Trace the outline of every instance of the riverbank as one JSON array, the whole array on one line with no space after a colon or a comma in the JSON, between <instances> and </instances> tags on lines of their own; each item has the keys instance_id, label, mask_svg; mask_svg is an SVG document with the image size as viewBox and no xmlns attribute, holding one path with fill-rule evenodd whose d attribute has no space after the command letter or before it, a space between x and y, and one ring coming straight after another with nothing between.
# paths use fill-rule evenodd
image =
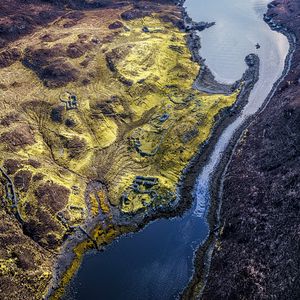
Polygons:
<instances>
[{"instance_id":1,"label":"riverbank","mask_svg":"<svg viewBox=\"0 0 300 300\"><path fill-rule=\"evenodd\" d=\"M206 139L213 122L213 118L222 107L231 105L235 100L235 95L214 96L201 94L191 88L200 66L190 60L191 54L187 48L180 11L170 1L150 2L125 2L111 1L103 3L86 1L65 1L67 8L56 1L46 4L42 1L28 1L19 7L20 0L1 3L5 17L0 17L1 27L0 78L1 116L0 127L1 165L15 184L22 224L12 217L13 208L5 192L5 177L0 184L2 227L0 266L0 282L4 299L41 299L47 285L51 280L54 261L59 258L59 271L67 264L72 268L63 280L68 281L75 271L85 250L109 243L112 239L126 231L131 218L135 222L134 214L143 210L168 215L162 208L175 199L177 183L181 172L202 141ZM77 260L71 265L72 257L64 254L64 250L75 253ZM198 114L202 116L202 123L197 124ZM69 250L63 242L70 239ZM46 25L40 20L45 18L49 21ZM119 215L125 216L120 224ZM24 17L28 10L30 17Z\"/></svg>"},{"instance_id":2,"label":"riverbank","mask_svg":"<svg viewBox=\"0 0 300 300\"><path fill-rule=\"evenodd\" d=\"M95 242L100 250L104 250L107 244L111 242L115 238L125 233L138 231L151 221L160 218L170 218L184 213L189 206L191 205L192 201L188 196L186 200L180 198L177 193L176 199L168 204L151 206L146 209L142 209L135 211L125 213L120 211L120 207L109 205L109 223L113 225L113 231L108 240L98 242L96 237L99 237L98 231L101 231L102 222L98 223L99 219L93 219L92 222L85 222L84 229L92 238L88 238L78 230L76 234L70 237L68 241L64 245L62 253L54 269L54 277L49 290L48 297L54 293L54 298L59 298L65 286L78 268L83 255L87 250L95 247ZM245 81L249 82L252 73L256 73L250 68L245 77ZM222 119L227 114L224 110L217 119ZM182 106L177 111L184 109L185 103L174 103ZM182 52L184 50L173 46L172 49ZM184 64L191 64L189 52L188 60ZM194 29L189 29L187 34L194 33ZM196 151L198 150L199 143L195 144ZM198 61L194 60L193 64L197 65ZM152 19L147 19L148 24ZM191 121L196 122L196 117ZM183 30L182 35L186 34ZM202 97L207 95L200 94ZM195 108L192 113L197 111ZM195 55L199 53L196 50ZM192 83L189 86L191 89ZM242 90L245 90L246 85ZM177 96L181 102L180 97ZM181 19L180 17L179 24Z\"/></svg>"},{"instance_id":3,"label":"riverbank","mask_svg":"<svg viewBox=\"0 0 300 300\"><path fill-rule=\"evenodd\" d=\"M205 78L210 91L217 88L225 93L220 95L203 93L191 88L199 72L199 44L194 31L214 24L194 24L185 27L181 9L170 4L143 2L107 2L104 7L82 0L66 8L57 4L43 5L37 0L29 8L34 9L38 19L59 11L59 15L53 14L46 26L39 22L23 34L14 36L0 53L1 93L0 149L3 156L1 163L14 184L19 201L17 203L22 222L16 230L17 219L12 217L13 208L5 193L5 186L0 185L0 193L3 198L1 215L5 221L0 229L5 233L1 241L0 281L4 299L41 299L47 284L50 285L48 297L54 290L58 290L54 297L60 298L64 288L78 268L84 253L90 249L103 250L108 243L125 233L139 230L152 220L163 217L168 218L182 213L192 205L191 189L185 194L184 188L194 185L196 173L189 175L195 160L190 160L198 150L204 162L209 155L203 154L208 140L226 123L225 119L235 116L247 100L241 96L251 90L257 76L258 61L255 56L248 56L249 69L244 76L239 98L236 102L237 92L229 94L239 86L218 85L209 74ZM7 6L9 18L0 19L2 28L7 29L13 24L22 29L36 19L22 19L24 6L16 13Z\"/></svg>"},{"instance_id":4,"label":"riverbank","mask_svg":"<svg viewBox=\"0 0 300 300\"><path fill-rule=\"evenodd\" d=\"M285 79L280 85L270 103L250 127L244 141L238 144L237 151L233 157L224 182L221 217L224 224L224 232L220 237L221 249L215 252L212 259L212 268L205 293L205 299L227 298L231 295L246 295L250 298L269 299L299 299L299 198L299 182L298 178L299 170L299 117L299 89L298 85L299 63L299 47L297 43L290 71ZM295 1L277 1L270 4L267 19L287 28L296 35L297 41L299 40L298 20L295 16L299 11L299 4ZM226 263L226 273L221 272L223 265ZM217 277L221 276L225 281L221 284ZM233 207L229 207L232 202L237 204ZM240 165L247 167L241 170ZM239 184L243 179L244 185ZM247 179L251 178L251 183Z\"/></svg>"},{"instance_id":5,"label":"riverbank","mask_svg":"<svg viewBox=\"0 0 300 300\"><path fill-rule=\"evenodd\" d=\"M289 64L293 55L293 62L298 59L293 54L296 46L294 35L293 27L279 20L273 20L275 14L269 10L267 20L272 20L272 28L288 36L290 44L290 49L289 54L286 60L285 70L283 76L274 86L269 97L255 118L251 118L236 134L217 172L214 177L211 191L212 197L212 201L209 216L209 221L211 229L211 233L209 238L203 247L198 251L196 259L196 271L195 276L186 290L183 296L184 299L198 298L200 292L203 299L230 299L234 297L238 299L244 295L247 299L252 299L257 297L261 300L269 292L269 296L273 291L264 292L260 294L258 288L261 278L253 278L254 273L246 273L251 271L256 272L253 262L245 266L245 262L241 257L245 251L245 247L246 241L250 235L254 240L259 238L259 234L252 234L253 228L251 225L241 233L240 229L241 219L243 224L247 219L251 223L255 217L255 211L252 210L251 216L245 216L247 208L247 194L253 197L253 193L249 190L246 192L240 192L246 184L249 189L253 189L253 176L248 182L249 177L248 173L247 159L243 162L238 158L248 137L248 130L264 115L268 114L268 109L275 100L274 99L288 80L289 74L284 81L287 72L294 73ZM246 253L249 258L248 263L250 262L253 251L257 247L257 243L252 240ZM252 143L251 148L247 147L247 150L256 151ZM262 259L268 252L268 251L259 254ZM281 280L277 277L273 284L278 284ZM259 166L258 160L253 160L253 164ZM225 192L225 200L224 198L222 190L224 185ZM237 161L232 167L232 159ZM274 26L274 22L281 24L278 26ZM249 154L245 152L245 157L249 158ZM238 176L235 170L240 170ZM267 241L259 243L266 245ZM261 198L259 191L256 195ZM275 115L271 113L268 118ZM257 136L261 135L256 131ZM259 132L264 132L261 128ZM251 200L249 205L253 205ZM209 270L212 263L211 272ZM272 4L269 8L273 8ZM232 249L236 246L236 250Z\"/></svg>"},{"instance_id":6,"label":"riverbank","mask_svg":"<svg viewBox=\"0 0 300 300\"><path fill-rule=\"evenodd\" d=\"M171 218L184 213L192 204L192 197L190 197L190 193L183 193L179 190L178 193L177 200L170 205L156 208L153 210L148 210L147 213L127 215L122 214L116 209L112 209L113 224L117 224L123 228L129 227L131 229L127 231L125 228L124 232L134 232L140 230L147 224L153 220L160 218ZM240 95L233 107L222 111L215 120L214 132L216 131L217 127L221 129L225 124L221 123L230 115L235 115L246 103L246 95L250 92L257 77L258 65L258 59L254 56L249 56L248 60L249 68L242 78L240 82L244 82L243 87L242 85ZM59 278L62 278L63 274L70 268L70 262L74 261L75 255L71 253L69 258L68 254L66 258L59 261L56 271L56 283L53 286L55 290L58 286ZM200 45L199 40L195 38L190 38L196 34L194 30L189 29L190 33L188 40L189 46L194 58L194 62L203 63L200 57L198 61L199 54L198 53ZM186 179L182 178L181 182L185 181L192 185L193 185L192 180L195 180L195 177ZM93 226L91 226L87 229L88 233L92 230ZM184 194L184 198L180 198L179 195ZM187 169L184 174L189 174ZM69 249L73 249L74 245L72 245ZM203 153L203 149L201 149L200 153ZM198 159L194 159L192 164ZM78 259L76 264L78 268ZM75 244L79 244L77 240ZM100 249L104 249L102 245ZM210 144L206 142L205 144Z\"/></svg>"}]
</instances>

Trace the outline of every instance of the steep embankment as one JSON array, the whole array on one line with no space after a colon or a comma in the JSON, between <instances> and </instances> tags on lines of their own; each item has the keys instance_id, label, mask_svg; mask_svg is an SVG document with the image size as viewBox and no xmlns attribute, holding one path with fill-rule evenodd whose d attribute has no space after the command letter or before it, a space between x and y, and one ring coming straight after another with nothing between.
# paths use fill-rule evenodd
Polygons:
<instances>
[{"instance_id":1,"label":"steep embankment","mask_svg":"<svg viewBox=\"0 0 300 300\"><path fill-rule=\"evenodd\" d=\"M297 39L296 50L293 57L291 69L265 110L257 117L255 121L248 129L239 143L225 176L221 213L221 226L219 238L213 254L209 278L202 299L299 299L300 295L300 197L300 92L299 85L300 69L299 65L300 55L299 39L300 35L300 6L298 1L291 0L285 1L273 1L269 6L268 16L277 24L281 24L296 35Z\"/></svg>"}]
</instances>

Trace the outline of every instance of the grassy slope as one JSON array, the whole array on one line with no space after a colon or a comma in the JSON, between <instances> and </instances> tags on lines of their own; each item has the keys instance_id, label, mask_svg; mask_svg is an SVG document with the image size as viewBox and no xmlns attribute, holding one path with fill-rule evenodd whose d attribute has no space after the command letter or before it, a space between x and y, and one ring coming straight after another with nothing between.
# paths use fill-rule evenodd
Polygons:
<instances>
[{"instance_id":1,"label":"grassy slope","mask_svg":"<svg viewBox=\"0 0 300 300\"><path fill-rule=\"evenodd\" d=\"M156 12L148 17L123 22L123 27L113 30L107 29L113 20L117 20L126 8L85 11L76 21L67 15L36 31L30 36L11 43L9 49L16 48L20 49L20 59L0 70L0 140L1 161L15 184L19 200L18 207L23 221L22 228L34 241L38 247L31 246L32 240L26 236L29 252L36 256L43 255L44 264L34 263L30 268L20 264L21 254L16 256L12 249L19 249L24 236L19 225L16 241L1 240L2 245L0 265L1 280L7 283L3 293L18 298L17 290L24 290L28 299L39 298L51 276L51 265L55 256L59 252L66 233L71 231L69 226L81 225L102 213L107 217L107 227L97 229L94 234L100 244L109 240L120 233L110 221L110 205L116 206L124 213L135 213L160 205L166 205L176 197L175 191L180 175L203 141L207 139L214 122L214 118L222 108L232 105L236 98L236 94L228 96L203 94L191 89L200 67L190 60L191 55L186 45L185 34L170 23L160 21L161 12ZM144 193L133 193L132 184L137 175L157 178L159 183L150 189L157 194L156 198ZM67 90L77 95L79 103L78 109L66 110L60 98ZM3 218L10 224L18 223L10 214L11 210L4 188L5 181L2 177ZM180 15L172 6L164 6L161 10L177 19ZM79 245L77 250L80 256L86 246ZM102 182L90 189L89 182ZM143 26L147 26L150 32L142 32ZM18 278L24 275L24 285ZM67 225L62 222L60 216L66 219ZM8 235L4 228L1 236ZM33 287L37 292L35 297L32 293ZM127 199L120 201L126 193ZM168 115L167 119L162 121L162 117ZM139 152L136 146L139 140Z\"/></svg>"}]
</instances>

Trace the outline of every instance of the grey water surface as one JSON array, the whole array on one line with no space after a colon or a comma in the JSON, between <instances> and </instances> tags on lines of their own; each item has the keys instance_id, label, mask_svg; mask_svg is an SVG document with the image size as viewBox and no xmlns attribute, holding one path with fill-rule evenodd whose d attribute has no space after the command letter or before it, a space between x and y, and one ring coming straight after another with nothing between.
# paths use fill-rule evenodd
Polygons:
<instances>
[{"instance_id":1,"label":"grey water surface","mask_svg":"<svg viewBox=\"0 0 300 300\"><path fill-rule=\"evenodd\" d=\"M169 220L163 219L151 223L142 231L121 238L113 243L103 252L91 251L85 255L81 267L67 289L64 300L155 300L164 300L175 299L180 291L186 286L193 271L193 252L204 241L208 234L208 228L205 219L209 202L208 186L211 176L219 161L221 156L234 132L252 114L260 108L276 81L282 74L284 67L284 61L289 49L287 38L281 34L271 31L261 18L266 9L268 0L186 0L185 5L190 16L196 21L215 21L216 25L200 33L202 46L200 53L218 80L222 82L233 82L241 77L246 67L243 59L250 53L257 53L260 58L260 78L250 95L249 102L237 120L225 128L208 162L204 167L198 178L194 193L195 199L195 206L182 217ZM262 46L259 50L254 49L256 42Z\"/></svg>"},{"instance_id":2,"label":"grey water surface","mask_svg":"<svg viewBox=\"0 0 300 300\"><path fill-rule=\"evenodd\" d=\"M250 53L255 53L265 60L271 71L275 71L275 74L269 74L274 77L269 79L272 85L273 81L282 71L282 60L284 60L288 46L287 39L281 34L270 30L269 26L263 21L263 15L266 11L267 4L271 1L267 0L186 0L184 5L190 17L195 21L216 22L216 25L200 33L202 47L200 51L201 56L206 59L206 63L219 82L228 83L232 83L240 78L247 67L243 59ZM256 43L261 45L260 49L255 48Z\"/></svg>"}]
</instances>

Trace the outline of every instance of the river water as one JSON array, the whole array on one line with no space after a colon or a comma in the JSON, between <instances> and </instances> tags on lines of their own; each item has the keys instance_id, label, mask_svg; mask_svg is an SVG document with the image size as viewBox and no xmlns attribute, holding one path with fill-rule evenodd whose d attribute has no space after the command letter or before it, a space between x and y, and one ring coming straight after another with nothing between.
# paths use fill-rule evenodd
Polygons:
<instances>
[{"instance_id":1,"label":"river water","mask_svg":"<svg viewBox=\"0 0 300 300\"><path fill-rule=\"evenodd\" d=\"M268 0L186 0L185 5L190 16L196 21L215 21L216 25L200 33L202 46L200 53L215 76L217 80L228 83L233 82L241 77L246 68L244 57L250 53L257 53L260 58L260 78L250 95L249 102L237 120L227 127L219 139L209 161L204 167L198 178L194 193L195 200L193 208L182 217L169 220L162 219L151 223L143 230L137 233L122 237L113 243L103 252L91 251L85 255L80 269L69 285L63 298L65 300L164 300L175 299L180 291L186 286L193 271L193 255L196 248L204 241L208 234L208 228L205 218L209 204L209 195L208 190L209 180L219 161L221 156L234 132L245 120L248 116L256 112L261 106L271 90L273 85L283 72L285 58L288 52L289 46L287 38L276 32L271 31L262 19ZM255 49L256 42L261 45L261 49Z\"/></svg>"}]
</instances>

